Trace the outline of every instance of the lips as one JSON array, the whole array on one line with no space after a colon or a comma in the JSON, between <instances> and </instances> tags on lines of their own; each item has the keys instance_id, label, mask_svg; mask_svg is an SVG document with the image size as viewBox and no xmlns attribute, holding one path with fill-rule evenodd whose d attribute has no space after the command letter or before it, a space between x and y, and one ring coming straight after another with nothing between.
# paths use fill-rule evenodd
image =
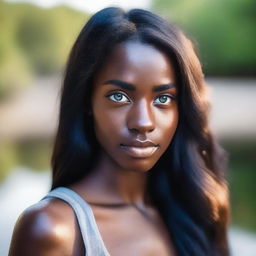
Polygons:
<instances>
[{"instance_id":1,"label":"lips","mask_svg":"<svg viewBox=\"0 0 256 256\"><path fill-rule=\"evenodd\" d=\"M125 151L128 155L134 158L147 158L153 155L155 152L159 147L159 146L150 141L146 140L148 141L135 141L128 143L122 144L120 145L121 149Z\"/></svg>"}]
</instances>

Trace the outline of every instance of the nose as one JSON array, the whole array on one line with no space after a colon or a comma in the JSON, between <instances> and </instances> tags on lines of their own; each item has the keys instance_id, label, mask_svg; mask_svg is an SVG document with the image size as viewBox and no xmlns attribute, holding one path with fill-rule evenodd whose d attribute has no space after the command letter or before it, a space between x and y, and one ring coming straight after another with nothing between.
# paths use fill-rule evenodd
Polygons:
<instances>
[{"instance_id":1,"label":"nose","mask_svg":"<svg viewBox=\"0 0 256 256\"><path fill-rule=\"evenodd\" d=\"M128 129L132 132L136 133L143 134L150 132L151 132L155 129L154 114L153 116L152 106L145 101L147 100L141 100L141 101L133 105L128 116L128 122L127 120L128 125Z\"/></svg>"}]
</instances>

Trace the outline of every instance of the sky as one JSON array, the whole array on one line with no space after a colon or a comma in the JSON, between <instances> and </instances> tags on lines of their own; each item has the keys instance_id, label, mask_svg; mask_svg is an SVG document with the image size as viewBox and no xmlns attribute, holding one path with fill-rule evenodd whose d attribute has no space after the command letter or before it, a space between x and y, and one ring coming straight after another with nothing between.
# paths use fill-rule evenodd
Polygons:
<instances>
[{"instance_id":1,"label":"sky","mask_svg":"<svg viewBox=\"0 0 256 256\"><path fill-rule=\"evenodd\" d=\"M125 9L136 8L140 8L149 9L151 4L152 0L6 0L9 2L26 2L35 4L45 8L52 7L58 5L66 5L71 7L75 9L81 10L87 12L93 13L105 7L112 6L119 6Z\"/></svg>"}]
</instances>

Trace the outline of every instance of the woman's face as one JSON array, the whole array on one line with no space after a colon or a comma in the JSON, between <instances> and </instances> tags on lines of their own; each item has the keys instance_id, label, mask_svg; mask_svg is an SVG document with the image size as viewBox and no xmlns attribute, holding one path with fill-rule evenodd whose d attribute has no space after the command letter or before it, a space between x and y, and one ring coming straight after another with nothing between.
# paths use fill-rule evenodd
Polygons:
<instances>
[{"instance_id":1,"label":"woman's face","mask_svg":"<svg viewBox=\"0 0 256 256\"><path fill-rule=\"evenodd\" d=\"M165 54L150 45L131 41L120 44L116 47L104 66L97 74L94 81L94 89L92 97L92 111L96 136L102 148L101 155L109 165L129 171L144 172L152 168L166 150L170 143L177 127L178 119L178 111L176 98L177 94L177 89L175 83L175 79L174 68Z\"/></svg>"}]
</instances>

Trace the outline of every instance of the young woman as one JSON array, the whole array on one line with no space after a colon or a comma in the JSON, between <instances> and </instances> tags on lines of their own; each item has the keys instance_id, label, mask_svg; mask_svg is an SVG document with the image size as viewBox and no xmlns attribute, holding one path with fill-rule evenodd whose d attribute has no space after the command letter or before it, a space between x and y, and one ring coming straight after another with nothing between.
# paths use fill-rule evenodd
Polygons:
<instances>
[{"instance_id":1,"label":"young woman","mask_svg":"<svg viewBox=\"0 0 256 256\"><path fill-rule=\"evenodd\" d=\"M73 47L68 62L62 91L58 129L52 157L53 180L52 189L45 198L25 211L17 221L10 249L9 256L24 255L62 255L161 256L173 255L186 256L220 256L228 255L227 233L228 213L228 198L227 187L223 172L225 157L208 128L208 104L204 79L200 64L191 43L179 29L151 12L135 9L126 12L118 8L106 8L93 15L82 30Z\"/></svg>"}]
</instances>

